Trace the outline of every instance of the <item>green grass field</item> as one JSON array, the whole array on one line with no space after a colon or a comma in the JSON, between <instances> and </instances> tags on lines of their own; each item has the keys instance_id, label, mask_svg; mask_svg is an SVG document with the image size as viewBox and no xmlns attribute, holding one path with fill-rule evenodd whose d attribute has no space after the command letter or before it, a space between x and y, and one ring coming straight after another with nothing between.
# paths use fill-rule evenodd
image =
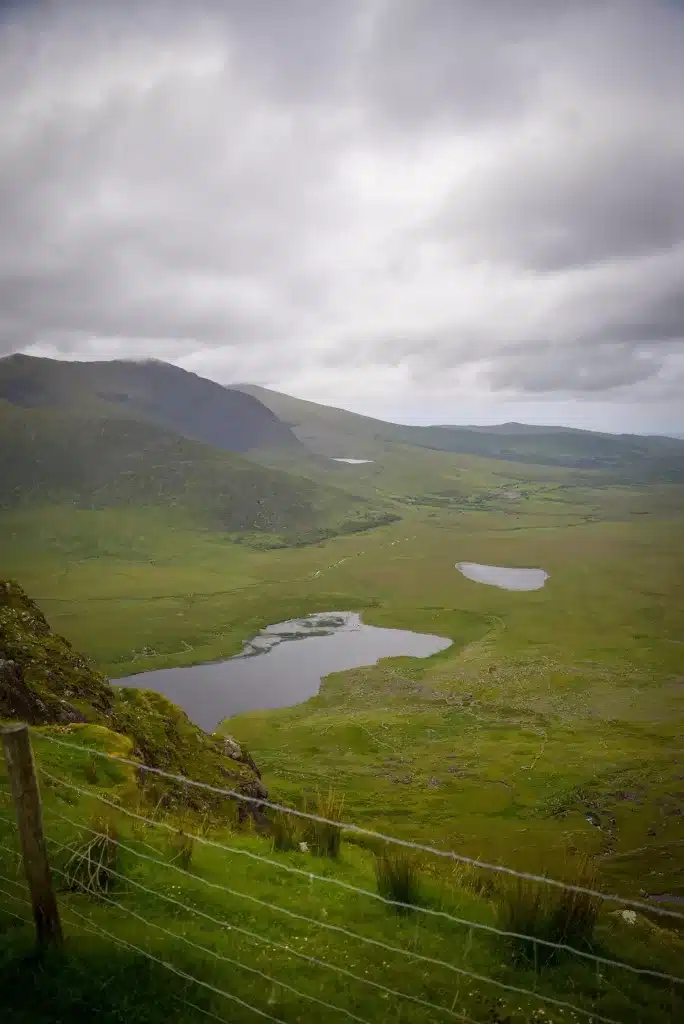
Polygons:
<instances>
[{"instance_id":1,"label":"green grass field","mask_svg":"<svg viewBox=\"0 0 684 1024\"><path fill-rule=\"evenodd\" d=\"M318 696L294 708L254 713L226 722L226 730L245 743L262 769L271 798L287 802L332 787L344 800L344 817L368 827L527 870L561 874L569 857L585 851L595 856L600 887L633 899L664 892L684 897L684 772L681 738L684 715L684 521L682 488L615 488L592 476L430 452L418 460L395 448L383 462L335 474L337 484L359 494L380 493L402 517L400 523L303 547L260 550L190 526L160 509L76 510L68 505L1 514L1 575L17 578L55 627L112 676L230 656L262 626L300 614L335 609L359 609L367 623L437 633L455 640L451 648L425 661L403 658L327 677ZM572 1001L624 1022L679 1021L683 1005L672 988L563 963L535 974L517 965L493 939L413 917L399 919L377 903L208 849L195 850L192 870L199 876L409 949ZM484 1021L569 1020L557 1009L534 1017L535 1001L504 997L428 966L399 959L252 907L125 855L124 875L295 948ZM432 1021L434 1012L311 968L283 950L266 950L145 896L127 882L114 898L168 929L374 1021ZM71 894L63 900L103 927L225 987L285 1021L338 1019L254 975L233 969L90 898ZM606 910L599 923L599 948L609 955L684 975L682 938L642 917L632 929ZM485 923L496 919L496 896L471 890L463 878L426 861L421 869L432 903ZM545 568L551 577L540 592L508 592L467 581L453 566L459 560ZM180 995L231 1021L253 1020L254 1015L207 993L192 995L171 983L157 1016L138 1007L106 1020L201 1019L173 1000ZM358 844L344 842L340 864L315 859L315 868L373 890L372 855ZM75 919L72 991L82 993L89 951L106 959L108 943L79 937ZM223 830L218 836L270 856L270 839ZM81 769L37 744L37 756L69 779ZM8 957L29 940L18 921L2 954ZM65 813L87 824L97 809L80 799ZM110 969L124 982L138 962L123 954ZM308 864L311 854L272 854L284 863ZM102 778L96 786L124 791L128 781ZM168 842L145 835L165 859ZM45 1019L31 1003L21 1021ZM61 841L71 828L61 821L52 834ZM67 805L52 791L48 799L57 810ZM49 970L44 993L58 990Z\"/></svg>"}]
</instances>

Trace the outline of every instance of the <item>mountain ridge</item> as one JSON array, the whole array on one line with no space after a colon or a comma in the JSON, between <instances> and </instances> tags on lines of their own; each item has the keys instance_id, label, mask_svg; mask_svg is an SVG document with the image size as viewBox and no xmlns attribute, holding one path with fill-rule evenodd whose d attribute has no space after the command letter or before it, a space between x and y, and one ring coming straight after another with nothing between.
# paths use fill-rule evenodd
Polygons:
<instances>
[{"instance_id":1,"label":"mountain ridge","mask_svg":"<svg viewBox=\"0 0 684 1024\"><path fill-rule=\"evenodd\" d=\"M377 457L385 445L399 445L514 462L579 469L593 469L612 474L614 479L641 481L649 480L676 481L684 479L684 442L673 438L642 435L615 435L567 427L547 427L523 424L504 424L488 427L442 425L428 426L392 423L289 396L254 385L241 385L247 392L267 405L289 426L302 442L314 450L329 457Z\"/></svg>"},{"instance_id":2,"label":"mountain ridge","mask_svg":"<svg viewBox=\"0 0 684 1024\"><path fill-rule=\"evenodd\" d=\"M0 358L0 398L22 408L54 408L81 409L95 415L140 419L166 427L185 437L239 454L266 449L280 450L303 456L307 452L290 429L267 407L253 396L227 388L199 375L163 361L151 360L68 361L18 354Z\"/></svg>"}]
</instances>

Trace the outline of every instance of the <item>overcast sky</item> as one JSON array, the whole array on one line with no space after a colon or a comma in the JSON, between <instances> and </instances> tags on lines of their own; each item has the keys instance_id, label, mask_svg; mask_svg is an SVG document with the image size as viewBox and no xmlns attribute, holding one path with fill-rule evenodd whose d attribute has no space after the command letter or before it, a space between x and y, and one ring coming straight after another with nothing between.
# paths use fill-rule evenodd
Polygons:
<instances>
[{"instance_id":1,"label":"overcast sky","mask_svg":"<svg viewBox=\"0 0 684 1024\"><path fill-rule=\"evenodd\" d=\"M3 352L24 351L67 358L161 357L225 383L250 381L323 402L405 422L561 422L612 430L684 431L684 4L678 0L197 0L191 3L132 0L37 3L0 1L0 346Z\"/></svg>"}]
</instances>

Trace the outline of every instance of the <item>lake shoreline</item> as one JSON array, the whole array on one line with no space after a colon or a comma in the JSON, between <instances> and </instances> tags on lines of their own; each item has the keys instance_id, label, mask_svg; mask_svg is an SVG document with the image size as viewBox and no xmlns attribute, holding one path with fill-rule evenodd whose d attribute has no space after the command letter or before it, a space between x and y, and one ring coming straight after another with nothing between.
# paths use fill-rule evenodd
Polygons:
<instances>
[{"instance_id":1,"label":"lake shoreline","mask_svg":"<svg viewBox=\"0 0 684 1024\"><path fill-rule=\"evenodd\" d=\"M269 625L245 642L241 651L231 657L189 666L156 669L110 680L111 685L158 691L182 708L200 728L213 733L226 719L249 712L296 706L317 695L324 678L332 673L373 666L385 658L398 657L429 658L453 645L453 639L432 634L368 625L363 622L361 613L352 610L315 613Z\"/></svg>"}]
</instances>

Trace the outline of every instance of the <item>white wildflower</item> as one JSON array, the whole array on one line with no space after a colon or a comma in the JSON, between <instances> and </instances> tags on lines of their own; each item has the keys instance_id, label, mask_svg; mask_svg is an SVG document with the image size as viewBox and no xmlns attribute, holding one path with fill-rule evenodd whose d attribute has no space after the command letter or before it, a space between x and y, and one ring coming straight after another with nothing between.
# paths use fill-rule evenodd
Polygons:
<instances>
[{"instance_id":1,"label":"white wildflower","mask_svg":"<svg viewBox=\"0 0 684 1024\"><path fill-rule=\"evenodd\" d=\"M630 909L621 911L621 916L626 923L633 925L636 923L636 912Z\"/></svg>"},{"instance_id":2,"label":"white wildflower","mask_svg":"<svg viewBox=\"0 0 684 1024\"><path fill-rule=\"evenodd\" d=\"M299 843L299 847L300 851L304 853L309 852L309 847L307 842L306 841L302 841Z\"/></svg>"}]
</instances>

